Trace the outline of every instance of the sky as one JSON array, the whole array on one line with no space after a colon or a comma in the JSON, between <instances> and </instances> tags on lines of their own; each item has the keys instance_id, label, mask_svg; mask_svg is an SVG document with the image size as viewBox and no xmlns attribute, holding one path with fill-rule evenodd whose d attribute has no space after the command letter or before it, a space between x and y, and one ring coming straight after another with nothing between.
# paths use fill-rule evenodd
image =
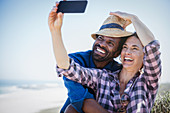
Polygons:
<instances>
[{"instance_id":1,"label":"sky","mask_svg":"<svg viewBox=\"0 0 170 113\"><path fill-rule=\"evenodd\" d=\"M56 0L0 0L0 79L25 80L47 80L52 81L58 79L55 68L56 64L53 53L51 35L48 26L48 15L52 8L55 4ZM85 51L91 49L94 42L95 41L91 38L91 34L97 31L108 16L110 11L121 11L134 14L139 17L139 18L152 32L161 45L162 72L161 82L169 82L170 74L170 70L168 66L170 62L169 55L170 57L170 48L169 44L170 40L170 31L168 27L170 26L169 20L170 20L170 0L100 0L88 0L88 2L85 13L81 14L65 14L62 29L64 43L69 54L70 53L80 51ZM126 29L130 31L135 31L132 25Z\"/></svg>"}]
</instances>

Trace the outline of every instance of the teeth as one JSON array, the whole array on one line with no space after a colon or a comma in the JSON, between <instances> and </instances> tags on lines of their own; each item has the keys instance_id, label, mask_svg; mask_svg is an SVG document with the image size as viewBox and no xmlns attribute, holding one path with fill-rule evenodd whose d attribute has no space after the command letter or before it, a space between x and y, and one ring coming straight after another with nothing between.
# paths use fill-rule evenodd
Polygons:
<instances>
[{"instance_id":1,"label":"teeth","mask_svg":"<svg viewBox=\"0 0 170 113\"><path fill-rule=\"evenodd\" d=\"M126 57L125 56L125 60L129 60L132 61L133 59Z\"/></svg>"},{"instance_id":2,"label":"teeth","mask_svg":"<svg viewBox=\"0 0 170 113\"><path fill-rule=\"evenodd\" d=\"M97 52L98 51L104 54L106 52L102 50L98 48L97 48Z\"/></svg>"}]
</instances>

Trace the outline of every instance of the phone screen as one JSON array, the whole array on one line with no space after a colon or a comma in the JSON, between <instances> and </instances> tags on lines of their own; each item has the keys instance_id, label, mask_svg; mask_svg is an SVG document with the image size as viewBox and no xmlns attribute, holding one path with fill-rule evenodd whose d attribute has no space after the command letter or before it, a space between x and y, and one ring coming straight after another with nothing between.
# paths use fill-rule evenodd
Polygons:
<instances>
[{"instance_id":1,"label":"phone screen","mask_svg":"<svg viewBox=\"0 0 170 113\"><path fill-rule=\"evenodd\" d=\"M87 1L60 1L58 7L57 14L58 12L67 13L84 13L87 5Z\"/></svg>"}]
</instances>

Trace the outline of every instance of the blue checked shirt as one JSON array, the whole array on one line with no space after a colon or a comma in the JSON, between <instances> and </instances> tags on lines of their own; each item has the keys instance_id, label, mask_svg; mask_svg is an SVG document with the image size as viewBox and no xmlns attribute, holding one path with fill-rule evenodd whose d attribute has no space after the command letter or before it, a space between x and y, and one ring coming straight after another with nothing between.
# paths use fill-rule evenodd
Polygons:
<instances>
[{"instance_id":1,"label":"blue checked shirt","mask_svg":"<svg viewBox=\"0 0 170 113\"><path fill-rule=\"evenodd\" d=\"M136 74L128 83L124 91L124 93L128 94L130 101L126 109L127 113L138 113L136 112L145 113L149 113L154 103L158 88L158 81L160 77L161 73L161 67L160 52L158 51L160 47L159 43L156 41L154 41L145 46L143 50L145 54L144 56L143 63L144 64L142 72ZM110 112L117 112L118 109L121 108L121 100L119 92L120 87L119 82L118 75L120 71L112 72L108 70L104 69L103 70L91 68L85 68L76 63L75 63L73 59L71 59L71 61L70 66L68 70L57 68L57 71L59 76L63 75L70 79L92 88L96 93L96 99L99 104L104 108Z\"/></svg>"}]
</instances>

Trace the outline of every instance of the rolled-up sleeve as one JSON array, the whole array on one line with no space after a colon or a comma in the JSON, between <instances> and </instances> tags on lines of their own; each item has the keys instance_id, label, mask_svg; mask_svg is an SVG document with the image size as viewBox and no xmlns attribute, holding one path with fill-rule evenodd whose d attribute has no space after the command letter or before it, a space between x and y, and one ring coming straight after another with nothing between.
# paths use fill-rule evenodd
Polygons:
<instances>
[{"instance_id":1,"label":"rolled-up sleeve","mask_svg":"<svg viewBox=\"0 0 170 113\"><path fill-rule=\"evenodd\" d=\"M85 68L76 63L73 59L70 58L70 64L69 69L62 69L57 66L56 69L57 72L59 77L63 76L62 75L66 77L71 80L75 81L84 85L86 85L91 88L94 89L96 89L97 84L100 77L101 77L102 71L103 70L90 68Z\"/></svg>"},{"instance_id":2,"label":"rolled-up sleeve","mask_svg":"<svg viewBox=\"0 0 170 113\"><path fill-rule=\"evenodd\" d=\"M159 50L160 46L159 42L155 40L156 41L153 41L146 46L145 45L144 52L145 54L144 59L144 63L143 61L144 67L145 78L149 83L150 89L152 90L156 90L158 87L158 81L161 75L161 63L160 54L161 54Z\"/></svg>"}]
</instances>

